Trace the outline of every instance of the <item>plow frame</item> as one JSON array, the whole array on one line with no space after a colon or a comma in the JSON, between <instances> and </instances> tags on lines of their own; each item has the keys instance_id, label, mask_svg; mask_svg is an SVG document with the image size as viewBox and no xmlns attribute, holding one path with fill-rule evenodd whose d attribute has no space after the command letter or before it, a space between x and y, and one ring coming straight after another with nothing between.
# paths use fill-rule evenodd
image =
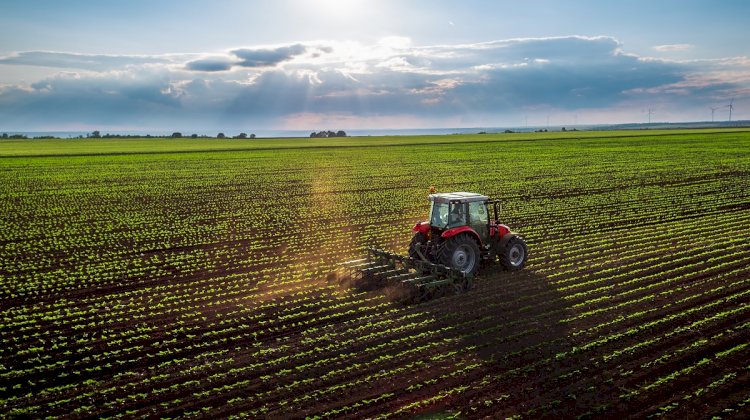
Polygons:
<instances>
[{"instance_id":1,"label":"plow frame","mask_svg":"<svg viewBox=\"0 0 750 420\"><path fill-rule=\"evenodd\" d=\"M447 292L461 292L471 289L473 282L473 275L454 268L420 259L396 254L377 248L369 248L367 258L349 261L342 264L349 272L352 278L357 282L374 284L379 287L386 286L395 286L401 289L406 297L404 300L415 303L427 300Z\"/></svg>"}]
</instances>

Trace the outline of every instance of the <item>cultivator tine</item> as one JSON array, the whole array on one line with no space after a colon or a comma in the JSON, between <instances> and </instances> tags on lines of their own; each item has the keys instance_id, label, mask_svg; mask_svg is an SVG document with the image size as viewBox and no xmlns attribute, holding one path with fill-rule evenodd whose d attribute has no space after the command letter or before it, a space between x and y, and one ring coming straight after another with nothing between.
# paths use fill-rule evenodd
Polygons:
<instances>
[{"instance_id":1,"label":"cultivator tine","mask_svg":"<svg viewBox=\"0 0 750 420\"><path fill-rule=\"evenodd\" d=\"M392 265L375 265L377 266L373 266L365 268L360 269L361 272L371 274L380 273L378 272L386 271L383 269L389 269L393 267Z\"/></svg>"},{"instance_id":2,"label":"cultivator tine","mask_svg":"<svg viewBox=\"0 0 750 420\"><path fill-rule=\"evenodd\" d=\"M432 282L436 280L436 277L433 275L429 275L427 276L417 277L409 279L403 280L402 279L401 283L405 284L418 286L427 284Z\"/></svg>"},{"instance_id":3,"label":"cultivator tine","mask_svg":"<svg viewBox=\"0 0 750 420\"><path fill-rule=\"evenodd\" d=\"M403 280L409 279L410 278L417 274L412 272L411 272L407 272L405 273L396 275L388 277L387 278L388 281L399 282Z\"/></svg>"},{"instance_id":4,"label":"cultivator tine","mask_svg":"<svg viewBox=\"0 0 750 420\"><path fill-rule=\"evenodd\" d=\"M386 279L390 279L392 275L399 275L408 274L407 269L402 267L403 268L395 268L391 270L383 271L378 273L378 275L382 276Z\"/></svg>"}]
</instances>

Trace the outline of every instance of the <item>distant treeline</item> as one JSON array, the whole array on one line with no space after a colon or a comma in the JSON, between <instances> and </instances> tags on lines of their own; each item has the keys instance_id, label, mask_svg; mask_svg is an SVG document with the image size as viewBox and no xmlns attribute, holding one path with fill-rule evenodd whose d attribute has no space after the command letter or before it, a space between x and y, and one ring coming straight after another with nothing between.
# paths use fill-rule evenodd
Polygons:
<instances>
[{"instance_id":1,"label":"distant treeline","mask_svg":"<svg viewBox=\"0 0 750 420\"><path fill-rule=\"evenodd\" d=\"M195 138L212 138L225 139L229 138L236 139L256 139L256 134L248 134L243 132L230 137L221 132L214 137L196 134L184 135L180 132L175 132L170 135L161 135L157 136L149 134L141 135L103 134L99 131L93 131L84 135L80 135L74 138L80 139L85 138L92 138L96 139L101 138ZM309 138L320 138L347 137L346 132L342 130L336 131L326 131L314 132L310 134ZM13 134L3 133L1 136L2 139L29 139L28 136L21 134ZM34 139L59 139L61 137L51 136L38 136L32 138Z\"/></svg>"},{"instance_id":2,"label":"distant treeline","mask_svg":"<svg viewBox=\"0 0 750 420\"><path fill-rule=\"evenodd\" d=\"M220 132L214 137L206 135L200 135L196 134L184 135L180 132L175 132L170 135L155 136L150 134L142 135L130 135L108 134L101 135L99 131L94 131L86 136L88 138L213 138L224 139L228 138L241 139L252 139L256 138L256 134L249 134L242 132L235 136L229 137L222 132Z\"/></svg>"},{"instance_id":3,"label":"distant treeline","mask_svg":"<svg viewBox=\"0 0 750 420\"><path fill-rule=\"evenodd\" d=\"M182 133L176 132L170 135L153 135L149 134L141 135L107 134L102 134L98 131L94 131L85 135L80 135L72 138L78 139L89 138L99 139L97 138L216 138L223 139L227 138L242 139L252 139L256 138L256 134L251 134L241 133L235 136L228 137L223 133L219 133L214 137L204 135L192 134L188 136L183 136ZM0 138L5 139L29 139L28 136L21 134L13 134L3 133ZM61 137L48 135L46 136L37 136L31 138L35 139L61 139Z\"/></svg>"},{"instance_id":4,"label":"distant treeline","mask_svg":"<svg viewBox=\"0 0 750 420\"><path fill-rule=\"evenodd\" d=\"M27 139L29 138L25 135L19 134L12 134L10 135L6 133L3 133L1 137L3 139ZM52 136L46 136L44 137L39 137L42 138L56 138Z\"/></svg>"}]
</instances>

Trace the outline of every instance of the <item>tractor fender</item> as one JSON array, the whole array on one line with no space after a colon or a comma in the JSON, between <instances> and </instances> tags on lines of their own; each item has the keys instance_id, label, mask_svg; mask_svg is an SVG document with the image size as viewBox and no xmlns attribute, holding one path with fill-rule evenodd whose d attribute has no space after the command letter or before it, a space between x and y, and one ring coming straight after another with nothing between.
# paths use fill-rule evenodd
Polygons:
<instances>
[{"instance_id":1,"label":"tractor fender","mask_svg":"<svg viewBox=\"0 0 750 420\"><path fill-rule=\"evenodd\" d=\"M430 227L429 222L419 222L413 227L412 231L415 232L419 232L425 235L427 235L430 230Z\"/></svg>"},{"instance_id":2,"label":"tractor fender","mask_svg":"<svg viewBox=\"0 0 750 420\"><path fill-rule=\"evenodd\" d=\"M498 243L498 250L502 250L507 244L510 240L519 236L517 233L509 232L504 235L503 235Z\"/></svg>"},{"instance_id":3,"label":"tractor fender","mask_svg":"<svg viewBox=\"0 0 750 420\"><path fill-rule=\"evenodd\" d=\"M475 230L468 226L463 226L454 228L447 230L441 234L441 238L448 239L462 233L467 233L471 236L476 240L478 245L481 246L483 243L479 235Z\"/></svg>"},{"instance_id":4,"label":"tractor fender","mask_svg":"<svg viewBox=\"0 0 750 420\"><path fill-rule=\"evenodd\" d=\"M494 223L490 225L490 236L493 237L497 236L497 237L501 238L505 235L509 233L510 233L510 229L507 225L501 224L494 224Z\"/></svg>"}]
</instances>

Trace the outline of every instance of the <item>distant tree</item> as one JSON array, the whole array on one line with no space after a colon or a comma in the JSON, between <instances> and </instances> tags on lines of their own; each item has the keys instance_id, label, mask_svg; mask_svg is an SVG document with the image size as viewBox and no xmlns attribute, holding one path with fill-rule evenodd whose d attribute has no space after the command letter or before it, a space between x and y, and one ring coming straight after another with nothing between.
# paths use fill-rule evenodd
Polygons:
<instances>
[{"instance_id":1,"label":"distant tree","mask_svg":"<svg viewBox=\"0 0 750 420\"><path fill-rule=\"evenodd\" d=\"M336 132L335 132L331 130L326 130L324 131L314 132L310 133L309 137L312 138L326 138L343 137L347 137L346 131L340 130Z\"/></svg>"},{"instance_id":2,"label":"distant tree","mask_svg":"<svg viewBox=\"0 0 750 420\"><path fill-rule=\"evenodd\" d=\"M507 129L503 132L507 134L508 133L513 133L515 132L509 129Z\"/></svg>"},{"instance_id":3,"label":"distant tree","mask_svg":"<svg viewBox=\"0 0 750 420\"><path fill-rule=\"evenodd\" d=\"M96 130L90 133L88 137L93 138L100 138L101 136L100 131Z\"/></svg>"},{"instance_id":4,"label":"distant tree","mask_svg":"<svg viewBox=\"0 0 750 420\"><path fill-rule=\"evenodd\" d=\"M257 136L253 133L249 135L251 136L250 137L251 139L255 139L256 137Z\"/></svg>"},{"instance_id":5,"label":"distant tree","mask_svg":"<svg viewBox=\"0 0 750 420\"><path fill-rule=\"evenodd\" d=\"M237 136L234 137L240 139L245 139L247 138L247 134L243 132L244 133L241 133Z\"/></svg>"},{"instance_id":6,"label":"distant tree","mask_svg":"<svg viewBox=\"0 0 750 420\"><path fill-rule=\"evenodd\" d=\"M220 133L217 134L217 138L222 139L224 139L226 137L225 134L220 132Z\"/></svg>"},{"instance_id":7,"label":"distant tree","mask_svg":"<svg viewBox=\"0 0 750 420\"><path fill-rule=\"evenodd\" d=\"M180 138L182 137L182 133L180 132L176 132L172 133L171 137L174 138Z\"/></svg>"},{"instance_id":8,"label":"distant tree","mask_svg":"<svg viewBox=\"0 0 750 420\"><path fill-rule=\"evenodd\" d=\"M3 139L8 139L8 135L7 133L3 133L2 136Z\"/></svg>"},{"instance_id":9,"label":"distant tree","mask_svg":"<svg viewBox=\"0 0 750 420\"><path fill-rule=\"evenodd\" d=\"M198 137L198 135L196 134L191 134L191 135L190 137L194 139Z\"/></svg>"},{"instance_id":10,"label":"distant tree","mask_svg":"<svg viewBox=\"0 0 750 420\"><path fill-rule=\"evenodd\" d=\"M567 131L565 127L562 127L561 131L564 132L566 132Z\"/></svg>"}]
</instances>

